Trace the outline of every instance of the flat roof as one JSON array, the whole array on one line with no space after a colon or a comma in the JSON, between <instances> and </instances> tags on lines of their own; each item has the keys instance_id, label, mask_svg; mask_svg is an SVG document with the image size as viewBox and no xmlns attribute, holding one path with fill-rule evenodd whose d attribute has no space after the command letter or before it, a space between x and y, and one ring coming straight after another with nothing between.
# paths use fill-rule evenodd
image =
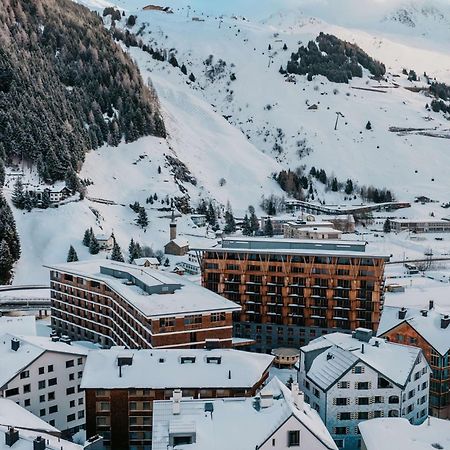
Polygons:
<instances>
[{"instance_id":1,"label":"flat roof","mask_svg":"<svg viewBox=\"0 0 450 450\"><path fill-rule=\"evenodd\" d=\"M420 425L412 425L406 418L377 418L359 423L359 428L367 450L412 450L437 449L450 450L450 421L433 417L429 417Z\"/></svg>"},{"instance_id":2,"label":"flat roof","mask_svg":"<svg viewBox=\"0 0 450 450\"><path fill-rule=\"evenodd\" d=\"M383 254L379 254L339 250L331 251L333 250L325 250L313 249L309 250L287 249L263 249L241 248L204 247L196 247L191 250L202 252L208 251L222 253L226 252L233 253L244 253L265 254L288 255L311 256L349 257L366 258L372 258L383 259L387 262L390 258L390 256ZM320 240L323 242L327 242L329 240Z\"/></svg>"},{"instance_id":3,"label":"flat roof","mask_svg":"<svg viewBox=\"0 0 450 450\"><path fill-rule=\"evenodd\" d=\"M86 278L104 283L119 295L143 313L147 317L163 317L219 311L240 311L240 306L199 285L177 275L150 268L117 262L106 260L93 260L44 266L53 270ZM134 284L130 284L130 279L135 280ZM146 290L138 286L143 286ZM167 289L167 293L163 290Z\"/></svg>"},{"instance_id":4,"label":"flat roof","mask_svg":"<svg viewBox=\"0 0 450 450\"><path fill-rule=\"evenodd\" d=\"M271 355L246 352L232 349L157 349L127 350L127 355L132 357L132 365L122 367L122 376L119 376L119 369L116 359L124 353L124 347L113 347L107 350L90 351L84 369L81 385L83 388L114 389L143 388L163 389L176 388L251 388L259 381L274 359Z\"/></svg>"}]
</instances>

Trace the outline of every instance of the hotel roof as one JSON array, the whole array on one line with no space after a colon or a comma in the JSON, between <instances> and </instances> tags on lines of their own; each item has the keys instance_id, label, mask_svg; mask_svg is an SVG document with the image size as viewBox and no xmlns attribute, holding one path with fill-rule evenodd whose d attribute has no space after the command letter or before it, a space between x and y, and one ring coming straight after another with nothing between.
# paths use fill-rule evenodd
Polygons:
<instances>
[{"instance_id":1,"label":"hotel roof","mask_svg":"<svg viewBox=\"0 0 450 450\"><path fill-rule=\"evenodd\" d=\"M212 389L241 388L248 389L257 384L263 375L273 362L273 356L230 349L215 349L211 350L199 349L180 349L126 350L122 347L113 347L107 350L91 351L88 356L83 375L81 386L85 388L112 389L145 388L149 389L192 388ZM122 355L132 359L131 365L123 365L120 372L118 362Z\"/></svg>"},{"instance_id":2,"label":"hotel roof","mask_svg":"<svg viewBox=\"0 0 450 450\"><path fill-rule=\"evenodd\" d=\"M94 280L105 284L123 298L138 309L147 317L163 317L219 311L240 311L240 306L199 285L177 275L149 268L107 260L89 260L62 264L45 266L53 270Z\"/></svg>"}]
</instances>

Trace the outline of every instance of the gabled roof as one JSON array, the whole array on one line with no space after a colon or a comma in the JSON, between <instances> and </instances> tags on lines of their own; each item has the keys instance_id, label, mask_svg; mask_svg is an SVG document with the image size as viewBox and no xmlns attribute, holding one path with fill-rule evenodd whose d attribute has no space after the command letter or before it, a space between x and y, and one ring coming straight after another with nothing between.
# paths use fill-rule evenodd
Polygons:
<instances>
[{"instance_id":1,"label":"gabled roof","mask_svg":"<svg viewBox=\"0 0 450 450\"><path fill-rule=\"evenodd\" d=\"M340 333L332 333L320 337L314 340L309 344L300 349L304 354L321 348L325 350L315 358L307 375L313 382L326 389L334 385L351 366L361 361L394 383L400 386L405 386L409 376L415 365L418 357L421 352L420 348L413 347L387 342L383 339L373 337L367 342L362 342L348 334Z\"/></svg>"},{"instance_id":2,"label":"gabled roof","mask_svg":"<svg viewBox=\"0 0 450 450\"><path fill-rule=\"evenodd\" d=\"M18 336L6 333L0 336L0 361L7 362L0 365L0 387L2 387L21 372L46 351L51 351L61 353L65 353L77 355L86 355L88 351L84 348L59 342L52 342L50 338L34 336ZM14 338L20 342L19 348L15 351L11 349L11 342Z\"/></svg>"},{"instance_id":3,"label":"gabled roof","mask_svg":"<svg viewBox=\"0 0 450 450\"><path fill-rule=\"evenodd\" d=\"M284 423L293 418L306 428L302 433L310 432L318 441L318 445L322 444L322 449L337 450L336 445L316 411L305 402L300 410L294 404L292 393L278 378L274 377L256 398L192 399L182 398L180 405L180 414L174 415L172 409L173 405L172 401L155 401L153 415L153 439L152 446L153 450L166 450L169 443L169 429L173 430L188 427L196 432L196 442L185 447L194 450L250 450L260 448ZM264 408L256 406L258 397L265 394L271 395L273 399L272 405ZM205 413L206 410L212 411L212 421L210 413Z\"/></svg>"},{"instance_id":4,"label":"gabled roof","mask_svg":"<svg viewBox=\"0 0 450 450\"><path fill-rule=\"evenodd\" d=\"M426 311L426 315L422 314L421 310L410 308L406 309L406 314L404 319L399 319L398 314L401 308L393 307L385 307L383 311L378 331L378 335L382 335L398 327L400 324L405 323L409 325L433 347L439 354L444 355L450 350L450 325L446 328L441 328L441 320L444 315L450 314L439 309L435 308Z\"/></svg>"},{"instance_id":5,"label":"gabled roof","mask_svg":"<svg viewBox=\"0 0 450 450\"><path fill-rule=\"evenodd\" d=\"M154 257L140 257L142 258L137 258L133 260L133 264L140 266L142 266L147 262L152 265L160 265L158 258Z\"/></svg>"}]
</instances>

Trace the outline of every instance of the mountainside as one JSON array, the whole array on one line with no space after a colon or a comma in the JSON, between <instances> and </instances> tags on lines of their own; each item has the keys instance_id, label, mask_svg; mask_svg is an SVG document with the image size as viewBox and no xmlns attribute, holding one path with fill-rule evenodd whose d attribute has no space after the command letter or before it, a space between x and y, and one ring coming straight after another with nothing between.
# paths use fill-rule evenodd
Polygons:
<instances>
[{"instance_id":1,"label":"mountainside","mask_svg":"<svg viewBox=\"0 0 450 450\"><path fill-rule=\"evenodd\" d=\"M76 171L80 168L86 152L107 143L117 145L124 135L126 142L131 142L142 136L148 135L165 136L165 128L159 112L159 105L154 90L142 81L139 70L105 30L99 17L84 7L67 0L0 0L0 142L2 146L0 157L5 157L7 163L16 162L24 159L37 164L40 177L48 182L64 178L68 171Z\"/></svg>"},{"instance_id":2,"label":"mountainside","mask_svg":"<svg viewBox=\"0 0 450 450\"><path fill-rule=\"evenodd\" d=\"M116 150L106 145L88 154L79 177L89 181L85 199L44 211L34 210L30 213L15 213L24 253L17 266L15 282L34 281L45 281L46 270L31 270L43 263L65 260L69 244L73 244L80 258L89 257L88 250L80 244L84 230L93 226L94 232L113 233L124 251L130 238L159 251L167 241L169 216L162 208L181 203L195 209L202 199L210 200L221 217L228 202L237 217L243 217L252 204L258 215L263 213L264 200L273 196L279 204L288 194L313 201L349 205L363 201L382 201L392 197L404 201L413 201L416 195L426 195L439 202L449 202L450 130L447 109L448 100L440 97L446 108L429 107L439 94L432 86L433 80L450 83L450 57L444 47L448 37L440 27L436 35L423 33L425 23L442 22L438 15L421 20L424 11L412 7L410 2L363 0L343 0L339 5L331 0L258 0L215 2L203 0L167 0L160 6L172 8L173 14L155 10L142 10L149 3L144 0L120 0L114 3L103 0L84 0L85 4L103 16L104 25L137 64L145 81L149 76L160 100L167 139L145 138L131 144L121 143ZM333 45L315 49L309 67L315 70L286 73L288 61L301 59L310 42L317 42L322 32ZM215 235L197 227L185 216L178 220L179 234L194 244L214 243ZM348 72L343 84L326 77L330 62L337 63L346 57ZM414 12L416 36L404 23L388 18L403 6ZM144 207L150 222L145 230L136 224L136 214L128 205L136 203ZM35 181L35 173L26 171L25 178ZM11 195L12 183L7 181L6 194ZM402 210L401 215L415 214L412 210ZM155 193L157 201L147 202ZM450 17L442 7L443 18ZM405 249L398 244L399 255Z\"/></svg>"}]
</instances>

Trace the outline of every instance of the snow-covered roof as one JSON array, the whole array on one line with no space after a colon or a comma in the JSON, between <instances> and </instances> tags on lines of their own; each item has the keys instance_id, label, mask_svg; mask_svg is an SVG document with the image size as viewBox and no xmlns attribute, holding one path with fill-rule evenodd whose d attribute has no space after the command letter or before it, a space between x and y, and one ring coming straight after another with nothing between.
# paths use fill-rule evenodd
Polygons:
<instances>
[{"instance_id":1,"label":"snow-covered roof","mask_svg":"<svg viewBox=\"0 0 450 450\"><path fill-rule=\"evenodd\" d=\"M111 239L111 235L101 234L96 234L95 237L97 240L98 241L109 241L107 240Z\"/></svg>"},{"instance_id":2,"label":"snow-covered roof","mask_svg":"<svg viewBox=\"0 0 450 450\"><path fill-rule=\"evenodd\" d=\"M378 418L361 422L359 426L360 431L367 450L418 450L435 449L450 450L450 421L433 417L430 417L420 425L412 425L406 418Z\"/></svg>"},{"instance_id":3,"label":"snow-covered roof","mask_svg":"<svg viewBox=\"0 0 450 450\"><path fill-rule=\"evenodd\" d=\"M50 338L37 336L23 336L6 333L0 336L0 361L6 361L9 363L0 365L0 388L6 384L42 354L47 351L72 354L77 355L87 355L87 350L81 347L60 342L52 342ZM18 340L20 344L17 350L12 350L11 340Z\"/></svg>"},{"instance_id":4,"label":"snow-covered roof","mask_svg":"<svg viewBox=\"0 0 450 450\"><path fill-rule=\"evenodd\" d=\"M366 364L399 386L405 385L421 351L417 348L388 342L383 339L373 337L367 342L360 341L351 335L342 333L332 333L320 337L314 340L309 344L301 348L302 353L307 353L311 351L323 350L319 355L315 357L307 373L308 378L323 389L326 390L337 382L352 366L360 361Z\"/></svg>"},{"instance_id":5,"label":"snow-covered roof","mask_svg":"<svg viewBox=\"0 0 450 450\"><path fill-rule=\"evenodd\" d=\"M176 238L169 242L171 242L175 244L179 247L181 248L190 246L189 245L189 242L185 239L180 238Z\"/></svg>"},{"instance_id":6,"label":"snow-covered roof","mask_svg":"<svg viewBox=\"0 0 450 450\"><path fill-rule=\"evenodd\" d=\"M428 219L396 219L398 218L393 219L389 219L389 221L393 223L406 224L423 224L438 223L448 225L450 225L448 221L448 220L439 219L433 218L432 217Z\"/></svg>"},{"instance_id":7,"label":"snow-covered roof","mask_svg":"<svg viewBox=\"0 0 450 450\"><path fill-rule=\"evenodd\" d=\"M206 388L249 388L256 385L273 361L273 357L269 355L253 353L230 349L216 349L212 350L194 349L189 350L179 349L127 350L127 354L132 355L132 365L122 367L122 376L119 376L119 369L116 359L124 353L123 347L113 347L107 350L91 351L88 356L81 384L83 388L102 388L106 389L137 388L151 388L155 389L176 388L192 388L197 387Z\"/></svg>"},{"instance_id":8,"label":"snow-covered roof","mask_svg":"<svg viewBox=\"0 0 450 450\"><path fill-rule=\"evenodd\" d=\"M133 264L137 265L138 266L142 266L146 263L148 263L152 265L160 265L158 258L154 257L140 257L142 258L137 258L133 260Z\"/></svg>"},{"instance_id":9,"label":"snow-covered roof","mask_svg":"<svg viewBox=\"0 0 450 450\"><path fill-rule=\"evenodd\" d=\"M104 283L119 295L142 312L146 317L156 317L184 315L212 311L240 311L240 306L199 285L189 281L176 275L150 268L127 264L105 259L106 260L97 260L81 261L50 266L45 266L51 269L83 277ZM104 273L104 269L127 274L143 285L160 289L160 293L150 293L142 289L135 283L130 285L128 278L120 278ZM170 291L162 291L166 287L171 287Z\"/></svg>"},{"instance_id":10,"label":"snow-covered roof","mask_svg":"<svg viewBox=\"0 0 450 450\"><path fill-rule=\"evenodd\" d=\"M36 319L34 315L29 315L27 316L0 316L0 335L7 333L17 334L24 335L36 335Z\"/></svg>"},{"instance_id":11,"label":"snow-covered roof","mask_svg":"<svg viewBox=\"0 0 450 450\"><path fill-rule=\"evenodd\" d=\"M59 430L49 424L11 400L0 397L0 422L1 426L23 428L55 434L60 434ZM4 441L0 437L0 450Z\"/></svg>"},{"instance_id":12,"label":"snow-covered roof","mask_svg":"<svg viewBox=\"0 0 450 450\"><path fill-rule=\"evenodd\" d=\"M406 322L414 329L437 351L444 356L450 348L450 325L445 328L441 328L441 320L444 315L450 315L450 312L441 311L436 308L420 310L412 308L406 308L406 316L402 319L399 318L399 312L401 308L395 307L384 307L378 330L378 335L384 334L401 323ZM426 315L421 313L426 310Z\"/></svg>"},{"instance_id":13,"label":"snow-covered roof","mask_svg":"<svg viewBox=\"0 0 450 450\"><path fill-rule=\"evenodd\" d=\"M195 442L185 447L191 450L205 450L254 449L261 445L290 417L294 417L322 443L323 447L332 450L337 450L336 445L316 411L305 402L300 410L294 403L292 392L275 376L260 393L274 396L272 405L262 408L255 408L256 398L197 399L199 400L183 398L180 403L180 414L173 415L173 400L155 401L153 405L153 435L152 446L153 450L167 450L169 442L169 432L187 428L196 435ZM204 412L213 409L212 413ZM238 430L246 432L234 432Z\"/></svg>"}]
</instances>

